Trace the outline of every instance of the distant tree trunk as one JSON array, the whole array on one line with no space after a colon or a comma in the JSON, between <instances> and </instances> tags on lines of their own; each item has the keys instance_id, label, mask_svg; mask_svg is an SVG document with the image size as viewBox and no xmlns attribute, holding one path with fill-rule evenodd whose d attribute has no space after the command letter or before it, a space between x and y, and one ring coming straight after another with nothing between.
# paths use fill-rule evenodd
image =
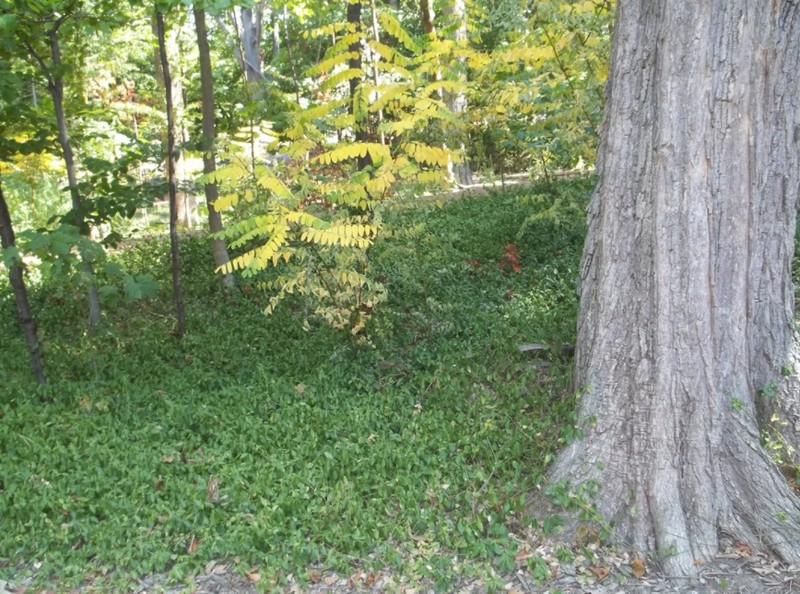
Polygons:
<instances>
[{"instance_id":1,"label":"distant tree trunk","mask_svg":"<svg viewBox=\"0 0 800 594\"><path fill-rule=\"evenodd\" d=\"M589 229L582 260L576 370L583 437L564 449L552 470L552 480L585 486L602 517L612 522L615 540L661 564L668 575L694 575L718 552L718 531L770 551L786 562L800 562L800 503L760 444L755 395L768 384L779 382L781 367L791 361L793 306L791 268L800 178L800 4L793 0L699 3L632 0L618 3L603 134L598 159L599 182L589 206ZM783 428L796 437L800 425ZM799 392L787 395L796 406Z\"/></svg>"},{"instance_id":2,"label":"distant tree trunk","mask_svg":"<svg viewBox=\"0 0 800 594\"><path fill-rule=\"evenodd\" d=\"M173 113L172 87L166 48L164 20L162 14L156 9L157 37L162 70L164 76L168 135L167 152L169 199L169 216L172 276L172 280L177 319L177 334L181 339L185 333L185 317L183 296L181 287L180 268L177 228L177 194L173 156L175 152L175 125Z\"/></svg>"},{"instance_id":3,"label":"distant tree trunk","mask_svg":"<svg viewBox=\"0 0 800 594\"><path fill-rule=\"evenodd\" d=\"M435 32L434 19L434 13L432 4L432 0L420 0L419 6L420 10L420 15L423 31L428 35L429 35Z\"/></svg>"},{"instance_id":4,"label":"distant tree trunk","mask_svg":"<svg viewBox=\"0 0 800 594\"><path fill-rule=\"evenodd\" d=\"M465 0L453 0L444 8L444 16L455 25L453 39L457 47L465 47L468 40L467 17ZM452 130L454 138L451 142L455 148L460 148L463 158L460 162L448 162L448 169L451 177L458 185L470 185L472 181L472 172L465 154L466 143L464 136L464 128L460 130ZM465 91L461 92L445 92L444 97L445 103L461 122L467 121L467 96ZM466 82L466 60L462 58L459 61L459 68L463 71L458 75L459 81Z\"/></svg>"},{"instance_id":5,"label":"distant tree trunk","mask_svg":"<svg viewBox=\"0 0 800 594\"><path fill-rule=\"evenodd\" d=\"M178 187L178 222L183 229L192 229L196 223L196 207L197 201L196 197L187 187L189 178L188 163L185 147L189 140L186 125L186 118L185 114L186 104L185 92L183 84L184 74L180 65L179 57L185 54L184 50L180 45L180 36L176 35L177 51L175 55L179 63L178 76L171 76L172 92L174 107L174 117L176 129L176 137L175 168Z\"/></svg>"},{"instance_id":6,"label":"distant tree trunk","mask_svg":"<svg viewBox=\"0 0 800 594\"><path fill-rule=\"evenodd\" d=\"M378 24L378 12L375 4L375 0L371 0L370 5L371 11L371 29L373 38L376 42L380 43L379 29ZM373 50L371 53L372 71L372 77L376 89L379 85L380 79L378 67L381 57L379 53ZM386 143L385 135L381 127L383 120L383 109L377 110L377 127L380 132L380 143L385 146Z\"/></svg>"},{"instance_id":7,"label":"distant tree trunk","mask_svg":"<svg viewBox=\"0 0 800 594\"><path fill-rule=\"evenodd\" d=\"M231 42L236 59L243 73L252 98L259 99L263 94L264 77L263 72L263 60L261 54L261 46L263 27L264 1L259 1L251 8L234 8L228 13L234 30L232 35L229 30L224 18L217 16L215 21Z\"/></svg>"},{"instance_id":8,"label":"distant tree trunk","mask_svg":"<svg viewBox=\"0 0 800 594\"><path fill-rule=\"evenodd\" d=\"M244 72L247 82L259 84L258 95L264 92L260 88L264 80L263 69L263 61L261 53L261 45L263 29L264 2L256 2L253 8L240 8L240 14L241 34L240 38L243 50Z\"/></svg>"},{"instance_id":9,"label":"distant tree trunk","mask_svg":"<svg viewBox=\"0 0 800 594\"><path fill-rule=\"evenodd\" d=\"M83 201L79 191L77 179L76 168L63 105L64 99L64 87L63 72L58 31L64 20L59 18L48 33L51 53L52 69L48 69L43 61L30 45L29 50L41 65L47 80L48 86L54 106L54 110L58 129L58 138L67 174L73 213L73 220L82 235L89 237L91 228L86 224L83 211ZM82 265L89 285L87 298L89 311L89 325L92 330L99 325L101 317L101 309L98 290L95 282L93 268L90 262L84 261Z\"/></svg>"},{"instance_id":10,"label":"distant tree trunk","mask_svg":"<svg viewBox=\"0 0 800 594\"><path fill-rule=\"evenodd\" d=\"M285 45L292 75L292 79L295 86L295 96L297 104L300 105L300 90L301 86L297 74L296 66L293 57L293 53L291 40L289 32L289 20L288 9L284 3L283 10L283 31L285 39Z\"/></svg>"},{"instance_id":11,"label":"distant tree trunk","mask_svg":"<svg viewBox=\"0 0 800 594\"><path fill-rule=\"evenodd\" d=\"M216 172L215 155L216 131L214 93L212 69L205 20L205 10L198 8L194 8L194 16L199 54L202 101L202 148L203 156L204 172L207 176ZM213 234L223 230L221 215L214 205L218 197L218 187L216 182L207 181L204 186L208 212L209 231ZM225 242L218 238L212 238L212 251L216 267L226 265L230 259ZM231 273L225 273L223 277L223 285L229 290L235 288L235 279Z\"/></svg>"},{"instance_id":12,"label":"distant tree trunk","mask_svg":"<svg viewBox=\"0 0 800 594\"><path fill-rule=\"evenodd\" d=\"M363 84L363 76L349 78L350 102L350 112L354 117L354 133L356 142L367 142L369 138L367 115L359 113L356 104L358 100L359 87ZM362 5L360 1L352 2L348 0L347 9L347 23L353 25L355 32L360 32L362 28ZM348 64L349 68L361 70L362 66L362 45L360 39L347 48L356 56L350 59ZM357 165L359 170L363 169L372 163L371 157L368 152L365 156L358 158Z\"/></svg>"},{"instance_id":13,"label":"distant tree trunk","mask_svg":"<svg viewBox=\"0 0 800 594\"><path fill-rule=\"evenodd\" d=\"M162 88L169 84L174 106L172 114L175 122L182 122L184 112L183 89L181 76L171 77L168 83L164 74L160 53L157 48L154 54L155 72L157 82ZM178 191L176 204L177 210L177 223L184 229L192 228L194 207L192 197L187 195L187 193L182 189ZM181 138L180 149L170 152L168 157L172 160L171 164L166 164L167 168L171 167L176 173L176 191L178 184L177 179L185 182L187 177L185 165L186 161L184 153L185 138ZM175 46L178 42L174 37L170 37L169 41L165 40L168 62L171 55L176 56L181 52ZM157 23L152 21L153 33L158 37ZM165 197L169 202L169 194Z\"/></svg>"},{"instance_id":14,"label":"distant tree trunk","mask_svg":"<svg viewBox=\"0 0 800 594\"><path fill-rule=\"evenodd\" d=\"M47 382L38 336L37 325L31 310L24 278L22 265L14 261L9 270L9 276L15 299L18 321L24 335L32 369L38 383L43 386ZM13 248L15 244L15 236L9 210L0 183L0 241L3 249Z\"/></svg>"},{"instance_id":15,"label":"distant tree trunk","mask_svg":"<svg viewBox=\"0 0 800 594\"><path fill-rule=\"evenodd\" d=\"M280 22L281 18L280 14L275 11L272 15L272 43L271 58L273 63L276 63L280 56L281 36L281 31Z\"/></svg>"}]
</instances>

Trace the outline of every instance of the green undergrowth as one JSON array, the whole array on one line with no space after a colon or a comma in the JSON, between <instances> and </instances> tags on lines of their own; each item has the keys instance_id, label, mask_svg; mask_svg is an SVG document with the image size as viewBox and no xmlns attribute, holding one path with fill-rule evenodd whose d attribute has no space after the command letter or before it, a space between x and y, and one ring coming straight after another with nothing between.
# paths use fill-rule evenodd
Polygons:
<instances>
[{"instance_id":1,"label":"green undergrowth","mask_svg":"<svg viewBox=\"0 0 800 594\"><path fill-rule=\"evenodd\" d=\"M583 235L582 208L591 182L582 180L502 194L386 210L382 215L391 233L375 245L370 258L389 291L389 301L374 315L367 343L322 325L303 326L307 304L292 300L270 317L260 313L266 298L249 287L231 298L221 295L203 238L184 238L182 252L189 332L181 343L175 338L169 293L167 244L144 240L116 255L134 272L153 273L164 287L156 298L108 309L100 332L87 337L81 292L45 284L32 290L51 384L41 391L33 385L8 286L0 289L0 518L0 579L36 572L38 582L62 589L105 575L109 591L147 573L168 571L178 583L212 560L224 559L243 571L256 568L267 585L291 573L302 577L310 564L332 569L393 566L421 578L434 578L441 588L472 566L512 570L517 549L512 534L525 526L524 502L537 483L570 415L569 363L554 356L546 373L517 348L522 341L558 345L574 340L576 303L574 287ZM537 216L555 205L561 216Z\"/></svg>"}]
</instances>

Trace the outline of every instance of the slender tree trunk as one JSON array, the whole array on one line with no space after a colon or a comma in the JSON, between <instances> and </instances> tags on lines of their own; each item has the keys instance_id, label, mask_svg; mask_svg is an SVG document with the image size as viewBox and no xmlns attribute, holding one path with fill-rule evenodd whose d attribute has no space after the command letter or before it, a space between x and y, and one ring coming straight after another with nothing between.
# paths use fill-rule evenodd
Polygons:
<instances>
[{"instance_id":1,"label":"slender tree trunk","mask_svg":"<svg viewBox=\"0 0 800 594\"><path fill-rule=\"evenodd\" d=\"M245 70L245 63L239 35L239 28L236 22L236 16L232 10L229 15L235 29L235 34L232 34L229 30L223 15L216 15L215 18L217 25L223 32L230 42L233 52L240 69L244 74Z\"/></svg>"},{"instance_id":2,"label":"slender tree trunk","mask_svg":"<svg viewBox=\"0 0 800 594\"><path fill-rule=\"evenodd\" d=\"M600 179L589 208L589 230L582 261L576 375L581 396L580 415L584 437L563 450L552 470L552 479L598 489L594 501L602 517L612 522L615 539L661 563L669 575L692 575L718 551L718 531L773 552L786 561L800 561L800 503L760 445L755 395L767 382L779 380L779 368L790 358L792 310L791 262L800 177L800 5L795 1L754 2L748 0L708 3L632 0L618 4L603 135L598 164Z\"/></svg>"},{"instance_id":3,"label":"slender tree trunk","mask_svg":"<svg viewBox=\"0 0 800 594\"><path fill-rule=\"evenodd\" d=\"M177 227L177 194L174 165L175 141L175 124L173 114L173 101L168 58L166 49L165 32L163 15L156 9L156 22L159 52L165 85L165 91L168 135L167 153L169 197L171 262L172 270L172 280L177 320L177 334L181 339L185 333L185 320L184 303L181 285Z\"/></svg>"},{"instance_id":4,"label":"slender tree trunk","mask_svg":"<svg viewBox=\"0 0 800 594\"><path fill-rule=\"evenodd\" d=\"M378 15L375 0L370 0L371 16L371 27L373 38L376 42L380 42L378 23ZM376 88L379 86L379 71L377 65L381 58L379 53L373 50L371 53L372 71L373 82ZM386 143L385 135L381 127L383 120L383 110L379 109L377 113L377 127L380 131L380 143L385 146Z\"/></svg>"},{"instance_id":5,"label":"slender tree trunk","mask_svg":"<svg viewBox=\"0 0 800 594\"><path fill-rule=\"evenodd\" d=\"M181 227L188 230L194 228L196 221L196 206L197 200L194 194L186 189L189 178L188 165L185 148L189 140L188 135L185 112L186 106L186 99L183 81L185 77L181 63L180 57L186 53L185 49L181 46L180 34L176 34L174 38L174 53L175 59L178 63L177 76L171 76L172 92L174 107L174 114L176 138L175 165L176 177L178 185L178 221Z\"/></svg>"},{"instance_id":6,"label":"slender tree trunk","mask_svg":"<svg viewBox=\"0 0 800 594\"><path fill-rule=\"evenodd\" d=\"M180 76L169 77L169 82L163 71L163 67L159 49L157 48L154 53L155 74L158 85L163 88L169 83L174 106L172 114L175 122L182 122L184 111L183 88ZM193 207L191 199L183 190L178 190L176 205L178 225L184 229L191 229ZM169 153L169 158L173 161L169 164L164 163L167 169L172 168L176 173L176 190L178 186L177 180L186 181L184 138L181 138L180 149ZM176 36L171 36L165 42L168 63L170 58L180 54L180 48L176 47L178 43ZM156 18L153 19L152 24L153 35L158 36ZM170 198L168 194L164 198L169 202Z\"/></svg>"},{"instance_id":7,"label":"slender tree trunk","mask_svg":"<svg viewBox=\"0 0 800 594\"><path fill-rule=\"evenodd\" d=\"M421 21L423 30L428 36L435 32L434 19L434 13L432 4L432 0L420 0L419 4Z\"/></svg>"},{"instance_id":8,"label":"slender tree trunk","mask_svg":"<svg viewBox=\"0 0 800 594\"><path fill-rule=\"evenodd\" d=\"M241 19L241 42L243 47L245 72L246 80L251 83L262 83L264 78L263 73L263 61L261 53L261 45L263 29L264 2L257 2L253 8L242 8L240 13Z\"/></svg>"},{"instance_id":9,"label":"slender tree trunk","mask_svg":"<svg viewBox=\"0 0 800 594\"><path fill-rule=\"evenodd\" d=\"M271 59L273 63L276 63L280 56L281 34L281 29L280 24L281 16L277 11L273 11L272 16L272 42Z\"/></svg>"},{"instance_id":10,"label":"slender tree trunk","mask_svg":"<svg viewBox=\"0 0 800 594\"><path fill-rule=\"evenodd\" d=\"M360 92L359 88L363 83L363 76L349 79L350 100L350 111L354 116L355 142L367 142L369 138L367 115L360 116L356 108L357 96ZM356 32L360 32L362 28L362 5L361 1L347 2L347 23L353 25ZM348 64L349 68L361 70L362 66L362 50L360 39L349 46L348 50L356 55L350 59ZM357 164L359 171L372 164L371 157L368 152L365 156L358 158Z\"/></svg>"},{"instance_id":11,"label":"slender tree trunk","mask_svg":"<svg viewBox=\"0 0 800 594\"><path fill-rule=\"evenodd\" d=\"M287 51L287 55L290 65L292 75L292 79L295 86L295 96L297 104L300 105L300 84L297 74L295 62L293 58L293 53L291 40L289 32L289 20L288 9L284 3L283 10L283 31L285 39L285 46ZM319 55L316 60L319 61Z\"/></svg>"},{"instance_id":12,"label":"slender tree trunk","mask_svg":"<svg viewBox=\"0 0 800 594\"><path fill-rule=\"evenodd\" d=\"M205 19L205 10L198 8L194 8L194 16L199 54L202 101L202 144L204 173L208 176L216 171L215 154L216 133L213 79L209 47ZM220 232L223 228L221 215L214 205L218 197L218 187L216 183L207 181L204 186L208 212L209 231L213 234ZM228 263L230 259L225 242L218 238L212 238L212 250L215 266L220 267ZM225 273L223 277L223 286L229 290L235 288L235 281L232 273Z\"/></svg>"},{"instance_id":13,"label":"slender tree trunk","mask_svg":"<svg viewBox=\"0 0 800 594\"><path fill-rule=\"evenodd\" d=\"M251 90L249 92L252 98L259 99L263 96L263 85L264 81L263 68L263 60L261 54L261 46L263 26L264 2L256 2L253 8L233 8L229 14L234 30L234 35L230 34L223 18L217 16L217 23L230 39L233 45L236 58L244 75L246 83Z\"/></svg>"},{"instance_id":14,"label":"slender tree trunk","mask_svg":"<svg viewBox=\"0 0 800 594\"><path fill-rule=\"evenodd\" d=\"M53 68L48 77L48 84L53 102L58 131L58 139L61 146L67 174L75 223L81 234L87 237L90 235L90 227L86 224L83 212L83 202L78 187L75 163L71 142L69 137L63 104L64 98L64 87L61 56L58 35L58 27L54 26L49 33L49 38ZM89 326L94 329L100 324L101 310L98 290L94 278L93 268L89 261L84 261L82 265L87 278L88 288Z\"/></svg>"},{"instance_id":15,"label":"slender tree trunk","mask_svg":"<svg viewBox=\"0 0 800 594\"><path fill-rule=\"evenodd\" d=\"M9 276L15 299L18 321L25 338L32 369L38 383L43 386L47 382L38 336L37 325L31 310L27 293L22 266L15 261L10 267ZM11 217L0 184L0 243L3 249L13 248L15 244L15 237Z\"/></svg>"},{"instance_id":16,"label":"slender tree trunk","mask_svg":"<svg viewBox=\"0 0 800 594\"><path fill-rule=\"evenodd\" d=\"M463 160L458 162L448 161L448 168L451 178L459 185L472 185L472 172L465 153L466 144L465 139L465 127L460 130L455 129L451 130L453 138L451 142L456 148L460 148ZM457 47L466 47L468 39L467 16L465 0L453 0L444 8L444 16L455 25L453 39ZM444 100L449 110L455 114L460 121L465 121L467 117L467 96L465 91L459 92L444 92ZM458 75L460 82L466 82L466 76L467 68L465 59L459 58L459 68L463 71Z\"/></svg>"}]
</instances>

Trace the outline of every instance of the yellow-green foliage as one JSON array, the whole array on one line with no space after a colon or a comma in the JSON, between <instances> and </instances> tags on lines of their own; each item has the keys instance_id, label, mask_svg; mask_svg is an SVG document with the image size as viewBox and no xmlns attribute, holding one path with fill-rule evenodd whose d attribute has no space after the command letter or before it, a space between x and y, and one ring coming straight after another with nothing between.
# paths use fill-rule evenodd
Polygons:
<instances>
[{"instance_id":1,"label":"yellow-green foliage","mask_svg":"<svg viewBox=\"0 0 800 594\"><path fill-rule=\"evenodd\" d=\"M315 313L333 325L359 334L374 308L385 299L385 288L369 276L368 250L381 228L378 206L393 196L398 182L404 180L428 184L444 183L448 164L462 159L461 155L443 146L441 130L457 121L442 99L443 93L464 92L464 83L441 75L443 67L454 60L454 45L433 38L415 39L390 12L381 11L378 20L384 30L380 42L353 24L339 23L308 33L313 37L337 32L338 40L306 75L317 80L320 102L295 113L274 148L294 159L291 163L274 170L262 164L254 165L245 158L228 157L230 163L212 176L224 189L216 205L218 209L235 209L235 220L222 235L238 253L220 272L239 271L244 277L258 276L269 267L283 266L278 277L261 284L271 292L268 313L290 294L306 298ZM361 68L353 68L354 45L361 47ZM337 140L332 142L331 130L339 130ZM350 82L356 79L355 92L351 94Z\"/></svg>"},{"instance_id":2,"label":"yellow-green foliage","mask_svg":"<svg viewBox=\"0 0 800 594\"><path fill-rule=\"evenodd\" d=\"M489 54L470 53L466 60L474 74L470 105L470 115L473 138L479 139L491 159L520 160L510 166L514 170L536 163L540 173L546 174L548 168L574 167L581 162L587 165L594 164L597 132L601 119L613 14L613 2L562 2L555 0L543 0L536 3L536 9L526 27L521 27L513 42L500 46Z\"/></svg>"}]
</instances>

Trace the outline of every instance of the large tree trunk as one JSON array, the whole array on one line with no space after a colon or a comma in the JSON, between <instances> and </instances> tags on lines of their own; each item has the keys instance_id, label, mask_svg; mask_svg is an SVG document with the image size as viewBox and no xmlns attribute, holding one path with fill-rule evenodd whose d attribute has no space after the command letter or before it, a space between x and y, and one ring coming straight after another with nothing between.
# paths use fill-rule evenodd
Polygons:
<instances>
[{"instance_id":1,"label":"large tree trunk","mask_svg":"<svg viewBox=\"0 0 800 594\"><path fill-rule=\"evenodd\" d=\"M213 78L205 19L205 10L198 8L194 8L194 16L199 54L202 102L202 145L204 172L207 176L216 172L215 154L216 132ZM216 183L207 181L204 186L208 212L209 231L213 234L223 230L221 215L214 205L218 197L218 188ZM218 238L212 238L212 251L216 267L220 267L228 263L230 259L225 242ZM226 289L232 289L236 286L232 273L225 273L223 277L223 284Z\"/></svg>"},{"instance_id":2,"label":"large tree trunk","mask_svg":"<svg viewBox=\"0 0 800 594\"><path fill-rule=\"evenodd\" d=\"M173 291L176 308L177 326L177 334L181 339L185 333L185 318L184 303L181 285L177 227L177 201L176 174L174 166L175 140L175 127L169 65L167 54L165 38L165 31L163 15L156 9L156 28L159 52L164 82L166 105L168 138L167 149L167 167L169 194L169 229L171 253L171 266Z\"/></svg>"},{"instance_id":3,"label":"large tree trunk","mask_svg":"<svg viewBox=\"0 0 800 594\"><path fill-rule=\"evenodd\" d=\"M85 222L83 210L83 201L79 191L77 179L76 168L63 105L64 99L64 83L58 29L62 20L49 31L49 36L52 64L52 71L48 76L48 85L54 105L54 110L59 134L58 138L61 148L67 174L75 223L81 234L88 237L90 233L90 227ZM85 260L82 265L88 284L89 327L94 329L99 325L101 316L101 309L98 291L91 262Z\"/></svg>"},{"instance_id":4,"label":"large tree trunk","mask_svg":"<svg viewBox=\"0 0 800 594\"><path fill-rule=\"evenodd\" d=\"M22 267L19 263L14 262L10 267L9 276L15 299L18 321L25 337L32 369L37 381L41 385L46 384L46 378L41 350L38 337L37 325L30 308ZM3 249L13 248L15 244L15 236L9 211L0 184L0 244Z\"/></svg>"},{"instance_id":5,"label":"large tree trunk","mask_svg":"<svg viewBox=\"0 0 800 594\"><path fill-rule=\"evenodd\" d=\"M788 360L793 312L790 268L800 176L800 79L800 4L789 0L698 3L669 0L631 0L618 5L604 128L598 164L600 179L589 208L589 231L582 261L576 373L581 396L580 415L585 435L562 452L552 471L552 480L600 486L594 501L600 514L612 523L616 539L662 563L668 575L691 575L718 551L718 530L769 550L788 561L800 561L800 503L759 443L755 393L777 378L781 366Z\"/></svg>"}]
</instances>

